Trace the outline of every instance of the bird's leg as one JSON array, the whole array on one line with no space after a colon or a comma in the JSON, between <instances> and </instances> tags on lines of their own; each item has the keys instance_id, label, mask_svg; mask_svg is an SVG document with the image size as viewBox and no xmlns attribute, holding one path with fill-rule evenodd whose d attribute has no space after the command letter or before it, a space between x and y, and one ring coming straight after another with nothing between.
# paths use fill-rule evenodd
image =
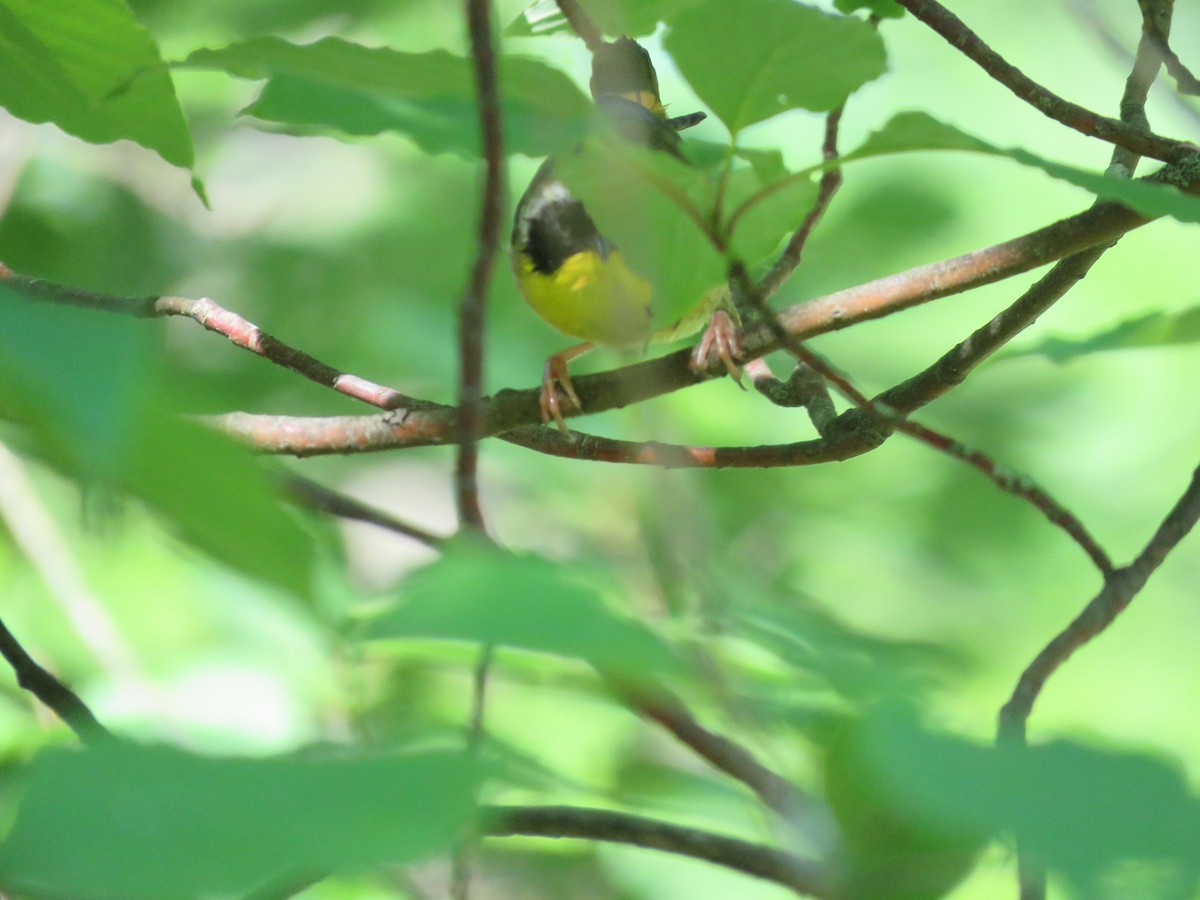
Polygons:
<instances>
[{"instance_id":1,"label":"bird's leg","mask_svg":"<svg viewBox=\"0 0 1200 900\"><path fill-rule=\"evenodd\" d=\"M548 358L545 365L540 394L540 405L542 421L547 424L552 418L563 433L570 433L562 414L562 409L582 409L581 402L572 385L568 369L568 362L594 349L596 345L590 341L569 348Z\"/></svg>"},{"instance_id":2,"label":"bird's leg","mask_svg":"<svg viewBox=\"0 0 1200 900\"><path fill-rule=\"evenodd\" d=\"M714 311L702 336L693 353L690 365L693 370L698 372L707 370L713 355L721 360L726 370L739 386L745 389L741 375L741 371L734 360L741 350L737 335L737 325L732 315L725 309L719 308Z\"/></svg>"}]
</instances>

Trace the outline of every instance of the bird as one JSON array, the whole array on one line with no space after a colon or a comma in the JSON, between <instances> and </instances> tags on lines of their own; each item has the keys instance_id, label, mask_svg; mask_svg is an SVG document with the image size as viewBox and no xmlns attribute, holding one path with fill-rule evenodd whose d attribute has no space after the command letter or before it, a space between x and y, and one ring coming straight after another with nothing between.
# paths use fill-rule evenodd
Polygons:
<instances>
[{"instance_id":1,"label":"bird","mask_svg":"<svg viewBox=\"0 0 1200 900\"><path fill-rule=\"evenodd\" d=\"M597 347L642 348L687 337L709 324L690 361L694 370L704 370L714 354L739 383L737 328L740 321L726 285L718 285L701 297L690 312L666 327L653 330L653 292L649 282L628 266L619 248L600 232L583 204L556 175L554 156L543 162L516 206L511 242L511 261L519 293L540 317L563 334L583 341L546 359L538 403L544 424L553 420L563 433L570 433L562 412L583 407L570 379L568 363ZM679 132L704 120L704 112L669 118L660 98L657 76L648 52L631 38L622 37L594 48L590 87L597 109L623 140L684 160Z\"/></svg>"}]
</instances>

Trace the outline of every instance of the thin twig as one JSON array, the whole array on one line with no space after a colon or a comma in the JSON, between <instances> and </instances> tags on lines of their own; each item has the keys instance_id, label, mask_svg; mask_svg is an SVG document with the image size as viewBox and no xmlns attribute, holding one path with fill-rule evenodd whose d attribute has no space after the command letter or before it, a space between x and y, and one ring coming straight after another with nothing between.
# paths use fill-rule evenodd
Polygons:
<instances>
[{"instance_id":1,"label":"thin twig","mask_svg":"<svg viewBox=\"0 0 1200 900\"><path fill-rule=\"evenodd\" d=\"M1106 629L1127 606L1170 552L1191 530L1200 518L1200 467L1194 471L1189 486L1160 525L1151 539L1132 563L1115 571L1075 620L1049 643L1023 672L1012 695L1000 712L1000 735L1002 740L1023 743L1026 735L1026 726L1034 704L1049 677L1079 648Z\"/></svg>"},{"instance_id":2,"label":"thin twig","mask_svg":"<svg viewBox=\"0 0 1200 900\"><path fill-rule=\"evenodd\" d=\"M76 735L83 744L92 745L115 739L113 734L101 724L80 697L31 657L4 623L0 620L0 653L11 666L16 676L19 686L28 691L56 714Z\"/></svg>"},{"instance_id":3,"label":"thin twig","mask_svg":"<svg viewBox=\"0 0 1200 900\"><path fill-rule=\"evenodd\" d=\"M467 289L459 309L460 376L458 397L459 445L455 475L456 499L460 520L464 527L483 534L485 527L479 496L478 473L478 443L481 436L484 335L487 294L499 246L504 205L504 152L495 49L489 0L466 0L467 18L479 112L479 120L485 171L478 236L478 249Z\"/></svg>"},{"instance_id":4,"label":"thin twig","mask_svg":"<svg viewBox=\"0 0 1200 900\"><path fill-rule=\"evenodd\" d=\"M796 822L815 808L815 802L795 785L763 764L743 745L703 727L679 698L660 685L650 687L645 685L631 686L606 675L606 680L623 702L640 715L656 723L715 768L750 788L762 801L766 807L774 811L786 821Z\"/></svg>"},{"instance_id":5,"label":"thin twig","mask_svg":"<svg viewBox=\"0 0 1200 900\"><path fill-rule=\"evenodd\" d=\"M1169 550L1161 537L1168 522L1186 515L1181 499L1141 556L1129 567L1106 575L1105 584L1100 593L1068 628L1052 641L1023 673L1011 698L1000 711L998 741L1024 745L1026 738L1026 724L1034 702L1048 678L1076 649L1108 625L1130 601ZM1170 31L1175 0L1139 0L1143 18L1143 31L1120 103L1121 120L1149 130L1145 104L1149 91L1161 68L1157 40L1165 41ZM1045 869L1018 836L1017 844L1018 884L1020 900L1045 900L1047 889L1047 877ZM1100 247L1063 261L1040 284L1076 260L1082 277L1094 261L1088 254L1098 257L1108 248ZM1137 154L1118 146L1113 151L1110 167L1121 165L1131 175L1141 159ZM1195 475L1190 490L1197 484ZM1183 530L1174 540L1182 539ZM1145 568L1156 558L1152 568Z\"/></svg>"},{"instance_id":6,"label":"thin twig","mask_svg":"<svg viewBox=\"0 0 1200 900\"><path fill-rule=\"evenodd\" d=\"M448 538L399 520L390 514L296 474L288 473L279 480L285 496L298 505L320 513L374 525L412 539L431 547L437 547Z\"/></svg>"},{"instance_id":7,"label":"thin twig","mask_svg":"<svg viewBox=\"0 0 1200 900\"><path fill-rule=\"evenodd\" d=\"M606 810L561 806L495 806L484 808L483 834L493 837L522 835L552 838L577 838L618 843L662 851L705 861L782 885L803 896L831 897L828 874L819 863L775 848L634 815Z\"/></svg>"},{"instance_id":8,"label":"thin twig","mask_svg":"<svg viewBox=\"0 0 1200 900\"><path fill-rule=\"evenodd\" d=\"M589 51L595 53L605 42L602 34L595 24L582 9L576 0L557 0L557 5L570 26L583 41Z\"/></svg>"},{"instance_id":9,"label":"thin twig","mask_svg":"<svg viewBox=\"0 0 1200 900\"><path fill-rule=\"evenodd\" d=\"M764 298L769 299L784 283L800 264L803 251L812 232L827 210L833 198L843 181L842 166L834 166L825 170L819 182L816 201L792 236L779 258L758 284L758 288ZM844 110L844 103L826 116L822 155L826 162L835 161L838 155L838 136L841 118Z\"/></svg>"},{"instance_id":10,"label":"thin twig","mask_svg":"<svg viewBox=\"0 0 1200 900\"><path fill-rule=\"evenodd\" d=\"M1168 162L1178 162L1197 151L1194 145L1154 134L1142 128L1101 115L1062 98L1030 79L993 50L950 11L934 0L896 0L901 5L983 69L989 75L1021 99L1045 115L1085 135L1098 138L1126 148L1132 152Z\"/></svg>"}]
</instances>

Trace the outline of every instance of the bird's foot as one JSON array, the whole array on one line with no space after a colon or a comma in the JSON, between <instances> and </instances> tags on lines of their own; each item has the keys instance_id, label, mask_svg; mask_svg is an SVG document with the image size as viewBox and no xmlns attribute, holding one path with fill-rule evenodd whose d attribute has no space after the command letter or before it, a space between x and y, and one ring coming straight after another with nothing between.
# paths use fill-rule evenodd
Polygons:
<instances>
[{"instance_id":1,"label":"bird's foot","mask_svg":"<svg viewBox=\"0 0 1200 900\"><path fill-rule=\"evenodd\" d=\"M714 356L720 360L728 373L742 389L746 389L742 379L742 372L734 360L742 350L737 335L737 327L731 314L723 309L717 309L711 316L710 321L692 355L690 365L693 370L699 372L707 370Z\"/></svg>"},{"instance_id":2,"label":"bird's foot","mask_svg":"<svg viewBox=\"0 0 1200 900\"><path fill-rule=\"evenodd\" d=\"M540 406L542 422L548 423L552 418L561 432L567 435L570 431L563 417L563 411L580 410L582 405L571 381L567 364L570 357L565 353L552 356L546 361L540 393Z\"/></svg>"}]
</instances>

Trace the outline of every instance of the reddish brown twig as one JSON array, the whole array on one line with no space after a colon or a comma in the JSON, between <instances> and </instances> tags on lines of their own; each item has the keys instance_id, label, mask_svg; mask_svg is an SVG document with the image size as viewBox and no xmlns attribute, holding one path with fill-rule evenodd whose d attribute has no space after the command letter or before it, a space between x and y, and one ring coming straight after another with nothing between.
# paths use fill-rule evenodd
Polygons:
<instances>
[{"instance_id":1,"label":"reddish brown twig","mask_svg":"<svg viewBox=\"0 0 1200 900\"><path fill-rule=\"evenodd\" d=\"M819 863L781 850L733 838L615 811L562 806L495 806L483 808L483 834L492 837L523 835L550 838L578 838L631 845L701 860L780 884L799 894L818 898L831 896L828 873Z\"/></svg>"},{"instance_id":2,"label":"reddish brown twig","mask_svg":"<svg viewBox=\"0 0 1200 900\"><path fill-rule=\"evenodd\" d=\"M793 234L779 258L757 285L764 299L769 299L799 266L803 251L812 232L827 210L834 196L844 180L841 165L825 169L819 182L817 198L801 224ZM841 118L844 110L844 104L829 112L826 118L822 154L824 161L831 162L838 157L838 136Z\"/></svg>"},{"instance_id":3,"label":"reddish brown twig","mask_svg":"<svg viewBox=\"0 0 1200 900\"><path fill-rule=\"evenodd\" d=\"M459 341L460 371L458 401L459 435L455 480L456 503L461 523L471 530L484 533L485 525L479 497L478 474L478 443L482 434L481 400L483 395L484 339L487 294L499 246L504 205L505 176L502 126L497 79L496 54L490 18L491 8L487 0L467 0L467 18L479 114L479 120L485 173L482 191L477 253L466 292L459 309Z\"/></svg>"},{"instance_id":4,"label":"reddish brown twig","mask_svg":"<svg viewBox=\"0 0 1200 900\"><path fill-rule=\"evenodd\" d=\"M1030 79L993 50L952 13L934 0L896 0L904 7L1018 97L1045 115L1081 133L1124 147L1137 154L1169 162L1178 162L1197 151L1194 145L1161 136L1122 121L1106 117L1064 99Z\"/></svg>"}]
</instances>

